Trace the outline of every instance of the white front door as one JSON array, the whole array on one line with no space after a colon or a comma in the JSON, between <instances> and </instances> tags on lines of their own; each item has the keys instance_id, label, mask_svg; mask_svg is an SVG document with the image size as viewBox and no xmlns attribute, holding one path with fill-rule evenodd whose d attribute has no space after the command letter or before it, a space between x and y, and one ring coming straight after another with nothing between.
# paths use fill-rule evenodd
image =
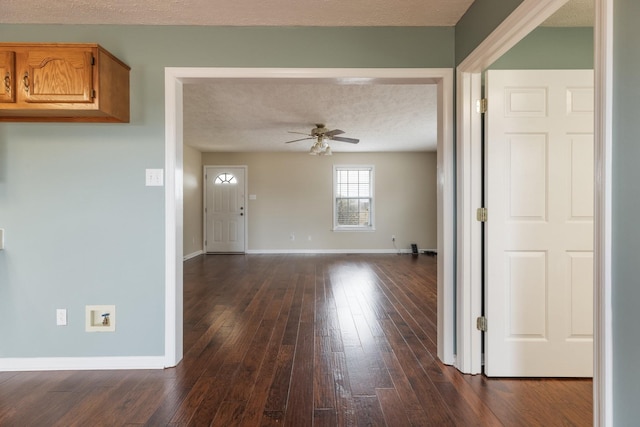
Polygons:
<instances>
[{"instance_id":1,"label":"white front door","mask_svg":"<svg viewBox=\"0 0 640 427\"><path fill-rule=\"evenodd\" d=\"M488 103L486 130L485 198L488 215L485 231L485 315L487 319L487 331L485 335L485 375L493 376L590 377L593 372L593 137L593 72L589 70L519 71L492 70L487 73L486 83Z\"/></svg>"},{"instance_id":2,"label":"white front door","mask_svg":"<svg viewBox=\"0 0 640 427\"><path fill-rule=\"evenodd\" d=\"M245 223L246 219L245 186L245 167L230 167L208 166L205 169L205 228L206 232L205 241L205 253L216 253L245 252Z\"/></svg>"}]
</instances>

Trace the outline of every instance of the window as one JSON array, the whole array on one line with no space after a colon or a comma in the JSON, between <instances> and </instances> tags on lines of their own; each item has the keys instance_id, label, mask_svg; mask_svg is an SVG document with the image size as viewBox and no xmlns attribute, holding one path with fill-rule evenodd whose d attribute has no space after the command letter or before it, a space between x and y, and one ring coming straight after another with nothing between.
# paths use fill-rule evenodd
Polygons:
<instances>
[{"instance_id":1,"label":"window","mask_svg":"<svg viewBox=\"0 0 640 427\"><path fill-rule=\"evenodd\" d=\"M219 175L218 175L214 181L215 184L236 184L237 182L236 178L234 175L227 173L223 173Z\"/></svg>"},{"instance_id":2,"label":"window","mask_svg":"<svg viewBox=\"0 0 640 427\"><path fill-rule=\"evenodd\" d=\"M334 231L369 231L374 229L373 207L374 205L374 170L373 166L338 166L334 165Z\"/></svg>"}]
</instances>

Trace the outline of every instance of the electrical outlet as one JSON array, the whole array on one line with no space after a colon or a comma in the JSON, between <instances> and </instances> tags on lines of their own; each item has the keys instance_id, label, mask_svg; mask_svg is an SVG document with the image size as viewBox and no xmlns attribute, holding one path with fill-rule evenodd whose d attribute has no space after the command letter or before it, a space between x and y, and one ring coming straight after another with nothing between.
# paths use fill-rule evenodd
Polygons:
<instances>
[{"instance_id":1,"label":"electrical outlet","mask_svg":"<svg viewBox=\"0 0 640 427\"><path fill-rule=\"evenodd\" d=\"M293 241L295 240L295 234L292 232L290 235L290 240Z\"/></svg>"},{"instance_id":2,"label":"electrical outlet","mask_svg":"<svg viewBox=\"0 0 640 427\"><path fill-rule=\"evenodd\" d=\"M59 326L66 326L67 324L67 310L65 309L57 309L56 312L56 325Z\"/></svg>"}]
</instances>

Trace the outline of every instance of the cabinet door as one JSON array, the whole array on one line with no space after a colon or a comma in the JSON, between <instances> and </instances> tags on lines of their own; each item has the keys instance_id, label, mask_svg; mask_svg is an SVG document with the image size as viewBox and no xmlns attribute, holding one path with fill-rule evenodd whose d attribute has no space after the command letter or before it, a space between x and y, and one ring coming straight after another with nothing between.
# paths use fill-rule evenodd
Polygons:
<instances>
[{"instance_id":1,"label":"cabinet door","mask_svg":"<svg viewBox=\"0 0 640 427\"><path fill-rule=\"evenodd\" d=\"M15 102L15 53L12 51L4 51L0 50L0 76L2 83L0 87L0 103L11 103Z\"/></svg>"},{"instance_id":2,"label":"cabinet door","mask_svg":"<svg viewBox=\"0 0 640 427\"><path fill-rule=\"evenodd\" d=\"M31 103L93 103L93 55L91 49L83 48L51 48L40 50L36 49L25 52L24 76L21 75L24 92L25 101Z\"/></svg>"}]
</instances>

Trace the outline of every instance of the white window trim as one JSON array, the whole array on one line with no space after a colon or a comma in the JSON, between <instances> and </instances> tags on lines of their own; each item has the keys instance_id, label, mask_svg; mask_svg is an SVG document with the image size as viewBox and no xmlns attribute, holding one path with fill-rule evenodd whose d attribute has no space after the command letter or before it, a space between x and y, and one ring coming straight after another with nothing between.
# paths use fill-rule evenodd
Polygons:
<instances>
[{"instance_id":1,"label":"white window trim","mask_svg":"<svg viewBox=\"0 0 640 427\"><path fill-rule=\"evenodd\" d=\"M335 232L371 232L375 231L375 169L374 165L361 165L339 164L333 164L332 194L333 230ZM338 170L370 170L371 198L370 225L367 227L339 226L337 222L336 205L337 196L336 191L336 174Z\"/></svg>"}]
</instances>

